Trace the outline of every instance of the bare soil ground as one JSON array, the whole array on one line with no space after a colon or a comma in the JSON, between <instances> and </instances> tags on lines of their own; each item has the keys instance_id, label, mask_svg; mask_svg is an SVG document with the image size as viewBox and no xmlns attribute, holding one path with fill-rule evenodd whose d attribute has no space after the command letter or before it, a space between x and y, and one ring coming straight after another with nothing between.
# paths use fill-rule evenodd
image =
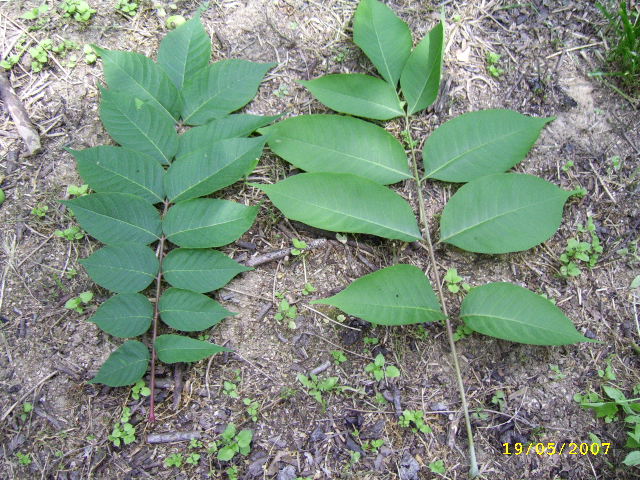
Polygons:
<instances>
[{"instance_id":1,"label":"bare soil ground","mask_svg":"<svg viewBox=\"0 0 640 480\"><path fill-rule=\"evenodd\" d=\"M52 233L74 224L57 200L65 197L68 184L80 184L73 161L63 147L82 148L110 142L96 113L102 74L99 64L68 67L60 56L35 75L26 57L10 74L10 80L42 136L44 152L28 158L20 154L23 147L6 109L0 111L0 172L7 199L0 209L0 479L228 478L225 469L236 464L241 478L291 480L298 478L390 479L467 478L467 442L444 327L374 328L354 318L337 325L309 308L309 301L337 291L361 275L396 262L408 262L431 271L423 249L355 236L346 246L333 240L305 255L263 265L237 278L216 296L237 315L211 331L211 339L236 351L194 365L159 368L157 423L146 423L147 401L131 399L129 388L112 389L86 383L114 348L113 340L86 320L108 293L94 286L77 262L97 247L88 237L70 243ZM552 297L583 333L603 343L546 348L509 343L475 334L458 342L482 475L490 479L637 479L637 471L623 466L625 437L623 421L607 424L575 403L572 396L613 383L631 398L638 383L638 294L629 287L638 269L640 115L628 101L587 75L600 67L605 47L601 33L604 22L591 2L539 0L517 6L506 0L443 2L448 26L442 95L436 105L414 122L413 135L423 141L436 126L463 112L487 108L509 108L535 116L556 116L518 170L541 176L567 189L586 188L587 195L566 204L562 227L552 239L529 252L501 256L475 255L440 245L436 252L440 272L453 267L472 286L492 281L511 281ZM233 57L277 62L247 112L291 115L324 111L296 81L329 73L370 71L372 67L350 40L350 21L357 2L342 0L223 0L211 2L202 19L213 40L214 60ZM22 33L34 44L46 38L141 52L153 57L167 28L151 2L144 1L133 20L114 12L114 1L88 0L98 13L87 25L61 18L58 11L37 31L19 15L41 2L6 0L0 3L0 51L5 57ZM225 251L236 259L291 246L292 237L313 240L319 233L288 222L266 201L256 224L241 240L255 244L256 251L235 245ZM560 255L591 215L605 250L596 266L569 280L559 277ZM613 445L608 455L504 455L503 442L591 442L590 433ZM223 465L205 450L230 422L255 432L251 453ZM440 6L431 1L394 0L390 4L420 39L436 23ZM295 376L316 370L320 378L337 376L346 390L324 394L325 408L305 392ZM117 448L107 439L125 406L133 408L136 442ZM433 233L437 237L437 215L456 187L431 182L425 186ZM377 382L363 369L380 352L401 370L400 378ZM275 292L281 292L300 309L295 331L274 319ZM288 166L266 151L255 179L274 182L288 174ZM148 434L198 431L204 446L189 449L189 441L149 444ZM433 433L414 432L399 425L398 413L405 409L422 410ZM82 315L64 308L67 299L90 289L97 297ZM258 190L238 184L228 191L241 201L253 204L265 199ZM171 454L201 453L199 463L167 468L163 461ZM497 78L487 74L486 52L500 53L503 73ZM200 2L175 1L175 13L191 16ZM257 422L248 416L242 399L253 398L260 405ZM236 383L239 399L224 394L224 381ZM597 374L610 363L617 379L608 381ZM455 316L462 295L446 294ZM428 465L443 459L446 473L434 474ZM308 281L319 290L305 297L300 292ZM337 365L330 351L342 351L348 360ZM49 207L43 218L30 213L38 205ZM403 126L390 121L386 127L398 135ZM383 439L377 452L364 442ZM412 187L408 185L397 190L410 199ZM325 309L321 311L334 320L339 312ZM28 455L32 463L25 465L18 454ZM25 401L35 408L23 413ZM619 156L619 169L610 159Z\"/></svg>"}]
</instances>

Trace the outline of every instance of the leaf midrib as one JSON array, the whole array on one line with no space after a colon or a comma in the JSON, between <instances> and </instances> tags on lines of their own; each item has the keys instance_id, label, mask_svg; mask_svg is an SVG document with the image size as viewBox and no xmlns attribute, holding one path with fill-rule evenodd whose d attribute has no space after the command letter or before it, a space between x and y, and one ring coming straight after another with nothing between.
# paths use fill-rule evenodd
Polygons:
<instances>
[{"instance_id":1,"label":"leaf midrib","mask_svg":"<svg viewBox=\"0 0 640 480\"><path fill-rule=\"evenodd\" d=\"M103 161L97 160L95 164L113 175L131 183L132 184L139 187L145 191L149 193L156 199L160 201L164 200L159 196L150 188L143 184L136 181L132 178L118 172L102 164Z\"/></svg>"},{"instance_id":2,"label":"leaf midrib","mask_svg":"<svg viewBox=\"0 0 640 480\"><path fill-rule=\"evenodd\" d=\"M498 315L490 314L469 313L467 314L461 314L460 317L462 319L466 317L476 317L501 320L519 325L524 326L537 331L547 332L551 332L551 334L560 334L564 336L568 336L570 332L554 329L552 324L549 329L543 327L534 325L514 318L504 317Z\"/></svg>"},{"instance_id":3,"label":"leaf midrib","mask_svg":"<svg viewBox=\"0 0 640 480\"><path fill-rule=\"evenodd\" d=\"M379 109L389 112L398 116L403 114L403 111L399 107L395 109L385 104L375 101L370 97L358 96L354 94L349 95L326 87L315 87L316 89L324 91L340 97L345 97L348 99L354 99L359 102L368 103ZM393 100L397 99L392 97ZM385 82L386 86L388 84Z\"/></svg>"},{"instance_id":4,"label":"leaf midrib","mask_svg":"<svg viewBox=\"0 0 640 480\"><path fill-rule=\"evenodd\" d=\"M125 225L147 233L157 240L160 237L150 230L142 227L111 216L105 214L94 210L89 209L83 206L77 205L72 204L72 208L76 209L78 208L85 211L95 215L99 217L103 217L111 220L115 222L118 222Z\"/></svg>"},{"instance_id":5,"label":"leaf midrib","mask_svg":"<svg viewBox=\"0 0 640 480\"><path fill-rule=\"evenodd\" d=\"M479 222L457 231L447 236L440 239L441 241L445 241L452 238L460 235L468 231L476 228L488 222L490 222L502 217L513 214L521 210L535 207L549 203L555 202L558 198L562 198L563 194L562 196L557 194L552 197L544 200L540 202L532 203L519 207L514 209L508 210L497 215L487 218Z\"/></svg>"}]
</instances>

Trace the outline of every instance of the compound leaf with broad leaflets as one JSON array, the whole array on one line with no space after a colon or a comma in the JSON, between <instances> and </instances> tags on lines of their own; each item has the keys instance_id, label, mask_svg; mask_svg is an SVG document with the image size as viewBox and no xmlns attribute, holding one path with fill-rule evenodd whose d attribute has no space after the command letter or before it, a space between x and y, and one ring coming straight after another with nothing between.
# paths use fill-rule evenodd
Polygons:
<instances>
[{"instance_id":1,"label":"compound leaf with broad leaflets","mask_svg":"<svg viewBox=\"0 0 640 480\"><path fill-rule=\"evenodd\" d=\"M129 193L139 196L152 203L157 203L164 200L164 188L163 184L164 170L158 162L151 157L136 151L124 148L104 145L77 151L68 150L76 159L78 171L85 182L95 191L103 192Z\"/></svg>"},{"instance_id":2,"label":"compound leaf with broad leaflets","mask_svg":"<svg viewBox=\"0 0 640 480\"><path fill-rule=\"evenodd\" d=\"M355 12L353 23L353 41L360 47L375 66L383 78L395 88L397 84L406 61L411 53L412 44L412 37L409 28L389 7L377 0L361 0Z\"/></svg>"},{"instance_id":3,"label":"compound leaf with broad leaflets","mask_svg":"<svg viewBox=\"0 0 640 480\"><path fill-rule=\"evenodd\" d=\"M178 202L210 194L234 183L254 169L261 155L266 140L263 136L253 138L232 138L219 141L209 145L208 150L201 150L175 160L165 175L165 189L167 197L173 202Z\"/></svg>"},{"instance_id":4,"label":"compound leaf with broad leaflets","mask_svg":"<svg viewBox=\"0 0 640 480\"><path fill-rule=\"evenodd\" d=\"M137 244L123 244L106 246L98 250L88 257L79 261L87 271L90 277L100 286L117 293L136 293L146 288L156 277L159 267L159 262L154 253L149 247Z\"/></svg>"},{"instance_id":5,"label":"compound leaf with broad leaflets","mask_svg":"<svg viewBox=\"0 0 640 480\"><path fill-rule=\"evenodd\" d=\"M428 107L436 100L439 92L444 44L444 25L441 20L423 39L413 50L405 65L400 78L400 83L403 95L407 102L407 112L411 115Z\"/></svg>"},{"instance_id":6,"label":"compound leaf with broad leaflets","mask_svg":"<svg viewBox=\"0 0 640 480\"><path fill-rule=\"evenodd\" d=\"M214 250L178 248L173 250L164 258L162 266L164 279L174 287L202 293L209 292L220 288L227 284L231 279L240 273L253 269L242 265L222 253Z\"/></svg>"},{"instance_id":7,"label":"compound leaf with broad leaflets","mask_svg":"<svg viewBox=\"0 0 640 480\"><path fill-rule=\"evenodd\" d=\"M317 228L338 232L363 233L410 242L421 239L421 234L410 206L403 198L391 190L367 179L348 174L318 173L306 173L293 176L273 185L252 184L266 193L273 204L288 218L302 222Z\"/></svg>"},{"instance_id":8,"label":"compound leaf with broad leaflets","mask_svg":"<svg viewBox=\"0 0 640 480\"><path fill-rule=\"evenodd\" d=\"M212 143L222 140L240 137L245 137L260 128L271 123L280 117L280 115L272 116L261 116L246 114L233 114L222 118L214 120L204 125L190 129L179 137L179 146L176 155L178 159L183 156L187 155L191 155L208 149Z\"/></svg>"},{"instance_id":9,"label":"compound leaf with broad leaflets","mask_svg":"<svg viewBox=\"0 0 640 480\"><path fill-rule=\"evenodd\" d=\"M260 131L267 137L268 144L272 151L297 167L310 172L349 173L366 178L381 184L391 184L406 179L412 178L408 166L408 160L404 148L396 138L384 129L376 125L356 118L334 115L304 115L286 119Z\"/></svg>"},{"instance_id":10,"label":"compound leaf with broad leaflets","mask_svg":"<svg viewBox=\"0 0 640 480\"><path fill-rule=\"evenodd\" d=\"M434 292L428 279L420 269L411 265L400 264L382 269L357 279L344 290L332 297L311 302L332 305L351 315L358 317L375 324L393 326L438 321L445 318Z\"/></svg>"},{"instance_id":11,"label":"compound leaf with broad leaflets","mask_svg":"<svg viewBox=\"0 0 640 480\"><path fill-rule=\"evenodd\" d=\"M126 92L129 97L138 98L153 105L166 120L173 121L178 118L179 98L178 90L163 70L159 66L146 56L134 52L110 50L94 47L102 58L105 78L107 84L110 90Z\"/></svg>"},{"instance_id":12,"label":"compound leaf with broad leaflets","mask_svg":"<svg viewBox=\"0 0 640 480\"><path fill-rule=\"evenodd\" d=\"M468 251L492 254L515 252L529 249L543 242L552 236L558 229L562 219L563 205L572 193L563 190L541 178L531 175L506 173L482 177L462 186L445 206L440 220L441 236L440 241L448 243Z\"/></svg>"},{"instance_id":13,"label":"compound leaf with broad leaflets","mask_svg":"<svg viewBox=\"0 0 640 480\"><path fill-rule=\"evenodd\" d=\"M126 338L138 336L146 332L149 328L153 319L154 312L154 308L146 296L138 293L130 294L118 294L103 302L94 314L89 321L94 323L105 332L117 337Z\"/></svg>"},{"instance_id":14,"label":"compound leaf with broad leaflets","mask_svg":"<svg viewBox=\"0 0 640 480\"><path fill-rule=\"evenodd\" d=\"M404 111L396 91L393 86L381 79L367 75L354 73L352 74L336 74L328 75L308 81L300 81L321 103L338 112L376 120L388 120L403 115Z\"/></svg>"},{"instance_id":15,"label":"compound leaf with broad leaflets","mask_svg":"<svg viewBox=\"0 0 640 480\"><path fill-rule=\"evenodd\" d=\"M160 216L156 208L143 198L127 193L97 193L60 202L72 209L83 229L100 241L107 244L124 243L130 242L148 244L159 239L162 232Z\"/></svg>"},{"instance_id":16,"label":"compound leaf with broad leaflets","mask_svg":"<svg viewBox=\"0 0 640 480\"><path fill-rule=\"evenodd\" d=\"M197 72L207 67L211 59L211 40L202 25L199 14L166 35L161 42L158 54L158 63L180 92L186 79L190 78Z\"/></svg>"},{"instance_id":17,"label":"compound leaf with broad leaflets","mask_svg":"<svg viewBox=\"0 0 640 480\"><path fill-rule=\"evenodd\" d=\"M199 71L192 77L186 80L182 91L183 97L182 119L186 125L201 125L215 119L223 117L230 113L239 109L253 99L262 80L267 71L277 65L273 63L257 63L239 59L229 59L218 61Z\"/></svg>"},{"instance_id":18,"label":"compound leaf with broad leaflets","mask_svg":"<svg viewBox=\"0 0 640 480\"><path fill-rule=\"evenodd\" d=\"M113 387L127 386L135 383L143 377L149 365L150 355L148 348L141 342L134 340L128 340L115 350L104 363L95 377L88 382L91 383L98 383Z\"/></svg>"},{"instance_id":19,"label":"compound leaf with broad leaflets","mask_svg":"<svg viewBox=\"0 0 640 480\"><path fill-rule=\"evenodd\" d=\"M545 298L529 290L514 284L499 282L473 288L466 296L461 306L460 317L470 329L483 334L510 341L534 345L563 345L581 342L595 342L580 334L572 323L561 310Z\"/></svg>"},{"instance_id":20,"label":"compound leaf with broad leaflets","mask_svg":"<svg viewBox=\"0 0 640 480\"><path fill-rule=\"evenodd\" d=\"M523 160L537 139L543 127L554 119L529 117L510 110L482 110L461 115L445 123L436 129L426 141L423 150L425 177L450 182L467 182L486 175L504 172Z\"/></svg>"},{"instance_id":21,"label":"compound leaf with broad leaflets","mask_svg":"<svg viewBox=\"0 0 640 480\"><path fill-rule=\"evenodd\" d=\"M231 350L208 342L202 341L179 335L171 334L160 335L156 340L155 346L158 358L165 363L190 362L196 362L217 353L231 351Z\"/></svg>"},{"instance_id":22,"label":"compound leaf with broad leaflets","mask_svg":"<svg viewBox=\"0 0 640 480\"><path fill-rule=\"evenodd\" d=\"M202 248L223 246L236 240L250 228L256 218L258 211L258 206L247 206L231 201L207 198L198 198L178 203L169 209L163 221L163 228L168 240L177 245L190 248Z\"/></svg>"},{"instance_id":23,"label":"compound leaf with broad leaflets","mask_svg":"<svg viewBox=\"0 0 640 480\"><path fill-rule=\"evenodd\" d=\"M164 323L177 330L184 331L197 331L204 330L213 326L220 322L224 318L235 314L222 307L218 302L205 295L191 291L171 287L166 290L161 297L158 306L160 315Z\"/></svg>"},{"instance_id":24,"label":"compound leaf with broad leaflets","mask_svg":"<svg viewBox=\"0 0 640 480\"><path fill-rule=\"evenodd\" d=\"M169 164L178 149L178 137L173 120L161 114L157 107L131 96L126 92L103 89L100 110L100 117L106 129L113 139L122 146L150 156L163 164Z\"/></svg>"}]
</instances>

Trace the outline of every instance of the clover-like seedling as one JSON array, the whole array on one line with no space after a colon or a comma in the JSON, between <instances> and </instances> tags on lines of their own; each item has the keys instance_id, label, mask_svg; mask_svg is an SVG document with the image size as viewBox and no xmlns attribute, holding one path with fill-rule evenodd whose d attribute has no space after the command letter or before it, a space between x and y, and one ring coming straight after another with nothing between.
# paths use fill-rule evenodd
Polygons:
<instances>
[{"instance_id":1,"label":"clover-like seedling","mask_svg":"<svg viewBox=\"0 0 640 480\"><path fill-rule=\"evenodd\" d=\"M65 308L73 310L79 313L83 313L86 305L90 303L94 296L91 291L86 291L81 293L76 297L74 297L68 300L67 301L64 306Z\"/></svg>"},{"instance_id":2,"label":"clover-like seedling","mask_svg":"<svg viewBox=\"0 0 640 480\"><path fill-rule=\"evenodd\" d=\"M238 433L235 424L230 423L222 434L220 440L222 447L218 450L217 455L218 460L223 461L230 461L238 453L244 456L248 455L251 450L251 443L253 436L253 431L249 429L245 429L239 432Z\"/></svg>"},{"instance_id":3,"label":"clover-like seedling","mask_svg":"<svg viewBox=\"0 0 640 480\"><path fill-rule=\"evenodd\" d=\"M386 361L384 356L382 354L378 354L372 363L366 365L365 370L368 373L372 374L375 380L379 381L385 378L395 378L400 376L400 372L398 368L392 365L385 365Z\"/></svg>"},{"instance_id":4,"label":"clover-like seedling","mask_svg":"<svg viewBox=\"0 0 640 480\"><path fill-rule=\"evenodd\" d=\"M416 410L404 410L399 420L399 425L405 428L409 428L415 433L419 431L424 434L432 433L432 429L424 422L424 412Z\"/></svg>"},{"instance_id":5,"label":"clover-like seedling","mask_svg":"<svg viewBox=\"0 0 640 480\"><path fill-rule=\"evenodd\" d=\"M457 269L452 268L447 270L447 272L444 278L448 290L452 293L458 293L461 286L465 291L469 291L471 287L468 283L462 282L463 278L458 275Z\"/></svg>"}]
</instances>

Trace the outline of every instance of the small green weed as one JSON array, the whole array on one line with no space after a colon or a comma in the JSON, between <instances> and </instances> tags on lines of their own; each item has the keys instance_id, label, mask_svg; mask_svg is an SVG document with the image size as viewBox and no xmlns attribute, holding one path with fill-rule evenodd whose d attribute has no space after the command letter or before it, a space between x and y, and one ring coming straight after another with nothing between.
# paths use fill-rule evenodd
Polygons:
<instances>
[{"instance_id":1,"label":"small green weed","mask_svg":"<svg viewBox=\"0 0 640 480\"><path fill-rule=\"evenodd\" d=\"M136 440L136 428L129 421L131 418L131 409L128 407L124 407L119 421L114 425L112 433L108 436L108 440L112 442L114 446L119 447L123 442L126 446L132 443Z\"/></svg>"},{"instance_id":2,"label":"small green weed","mask_svg":"<svg viewBox=\"0 0 640 480\"><path fill-rule=\"evenodd\" d=\"M88 65L93 64L97 61L97 55L94 50L89 44L83 46L84 60Z\"/></svg>"},{"instance_id":3,"label":"small green weed","mask_svg":"<svg viewBox=\"0 0 640 480\"><path fill-rule=\"evenodd\" d=\"M283 296L278 304L278 310L274 317L278 321L282 321L286 319L288 323L287 324L290 329L296 329L297 327L295 320L298 316L298 311L296 306L289 303Z\"/></svg>"},{"instance_id":4,"label":"small green weed","mask_svg":"<svg viewBox=\"0 0 640 480\"><path fill-rule=\"evenodd\" d=\"M201 458L201 455L197 453L193 452L188 455L187 456L185 460L186 463L192 465L198 465L199 462Z\"/></svg>"},{"instance_id":5,"label":"small green weed","mask_svg":"<svg viewBox=\"0 0 640 480\"><path fill-rule=\"evenodd\" d=\"M22 412L20 415L20 419L24 422L28 419L29 415L33 410L33 404L29 402L24 402L22 408Z\"/></svg>"},{"instance_id":6,"label":"small green weed","mask_svg":"<svg viewBox=\"0 0 640 480\"><path fill-rule=\"evenodd\" d=\"M68 241L72 241L77 240L84 238L84 234L78 226L72 226L64 230L55 230L54 235L60 238L62 238Z\"/></svg>"},{"instance_id":7,"label":"small green weed","mask_svg":"<svg viewBox=\"0 0 640 480\"><path fill-rule=\"evenodd\" d=\"M60 4L60 8L63 12L63 17L68 18L72 18L81 23L87 23L97 11L89 6L89 4L84 0L65 0Z\"/></svg>"},{"instance_id":8,"label":"small green weed","mask_svg":"<svg viewBox=\"0 0 640 480\"><path fill-rule=\"evenodd\" d=\"M88 194L89 187L87 184L77 185L72 184L67 187L67 193L71 196L73 196L80 197Z\"/></svg>"},{"instance_id":9,"label":"small green weed","mask_svg":"<svg viewBox=\"0 0 640 480\"><path fill-rule=\"evenodd\" d=\"M65 303L64 307L75 311L78 313L84 313L84 309L86 305L90 303L93 298L93 293L90 291L86 291L81 293L76 297L71 298Z\"/></svg>"},{"instance_id":10,"label":"small green weed","mask_svg":"<svg viewBox=\"0 0 640 480\"><path fill-rule=\"evenodd\" d=\"M375 345L379 344L379 339L376 337L364 337L363 340L364 344L367 345Z\"/></svg>"},{"instance_id":11,"label":"small green weed","mask_svg":"<svg viewBox=\"0 0 640 480\"><path fill-rule=\"evenodd\" d=\"M304 286L302 290L301 289L301 294L306 296L317 291L317 289L312 283L308 282L304 284Z\"/></svg>"},{"instance_id":12,"label":"small green weed","mask_svg":"<svg viewBox=\"0 0 640 480\"><path fill-rule=\"evenodd\" d=\"M237 466L231 466L226 469L225 472L228 476L228 480L238 480L239 476L239 467ZM216 474L214 472L214 475L211 475L212 477Z\"/></svg>"},{"instance_id":13,"label":"small green weed","mask_svg":"<svg viewBox=\"0 0 640 480\"><path fill-rule=\"evenodd\" d=\"M550 370L554 373L553 380L560 380L565 379L567 375L561 372L560 367L557 365L553 364L549 364L549 366Z\"/></svg>"},{"instance_id":14,"label":"small green weed","mask_svg":"<svg viewBox=\"0 0 640 480\"><path fill-rule=\"evenodd\" d=\"M31 464L32 463L32 459L29 453L24 454L21 452L16 452L16 456L20 465L27 466Z\"/></svg>"},{"instance_id":15,"label":"small green weed","mask_svg":"<svg viewBox=\"0 0 640 480\"><path fill-rule=\"evenodd\" d=\"M177 468L181 468L183 464L184 458L183 460L183 455L180 453L173 453L168 456L163 462L165 467L168 468L174 467Z\"/></svg>"},{"instance_id":16,"label":"small green weed","mask_svg":"<svg viewBox=\"0 0 640 480\"><path fill-rule=\"evenodd\" d=\"M372 363L366 365L365 370L366 372L371 374L378 381L379 381L385 378L395 378L400 376L400 372L398 368L392 365L385 365L386 361L384 356L382 354L378 354Z\"/></svg>"},{"instance_id":17,"label":"small green weed","mask_svg":"<svg viewBox=\"0 0 640 480\"><path fill-rule=\"evenodd\" d=\"M467 282L462 282L463 278L458 275L457 269L452 268L447 270L444 280L446 282L447 288L451 293L458 293L461 287L466 291L470 290L470 286Z\"/></svg>"},{"instance_id":18,"label":"small green weed","mask_svg":"<svg viewBox=\"0 0 640 480\"><path fill-rule=\"evenodd\" d=\"M603 250L599 238L596 233L596 228L592 217L589 215L586 227L581 225L577 227L579 233L587 233L590 237L590 241L581 241L580 238L571 238L567 241L567 245L564 253L560 255L560 260L562 264L560 271L560 276L564 278L576 277L582 273L579 262L586 264L589 268L593 268L596 264L600 255Z\"/></svg>"},{"instance_id":19,"label":"small green weed","mask_svg":"<svg viewBox=\"0 0 640 480\"><path fill-rule=\"evenodd\" d=\"M244 456L248 455L250 453L251 449L250 445L253 437L253 431L248 429L237 432L236 424L230 423L222 434L221 439L218 443L217 458L221 461L230 461L235 455L239 453Z\"/></svg>"},{"instance_id":20,"label":"small green weed","mask_svg":"<svg viewBox=\"0 0 640 480\"><path fill-rule=\"evenodd\" d=\"M45 15L50 9L49 5L43 4L28 11L23 14L20 18L28 20L35 20Z\"/></svg>"},{"instance_id":21,"label":"small green weed","mask_svg":"<svg viewBox=\"0 0 640 480\"><path fill-rule=\"evenodd\" d=\"M615 372L612 366L612 359L614 355L610 355L606 361L606 367L603 369L598 369L597 373L599 377L605 380L609 381L613 381L617 379Z\"/></svg>"},{"instance_id":22,"label":"small green weed","mask_svg":"<svg viewBox=\"0 0 640 480\"><path fill-rule=\"evenodd\" d=\"M239 398L239 395L237 386L235 383L228 381L224 381L223 386L223 393L228 396L235 399Z\"/></svg>"},{"instance_id":23,"label":"small green weed","mask_svg":"<svg viewBox=\"0 0 640 480\"><path fill-rule=\"evenodd\" d=\"M420 432L424 434L432 433L432 429L424 422L424 412L416 410L404 410L399 420L399 425L405 428L409 428L415 433Z\"/></svg>"},{"instance_id":24,"label":"small green weed","mask_svg":"<svg viewBox=\"0 0 640 480\"><path fill-rule=\"evenodd\" d=\"M485 56L486 66L488 72L492 77L498 78L504 73L504 69L499 66L501 55L494 52L488 51Z\"/></svg>"},{"instance_id":25,"label":"small green weed","mask_svg":"<svg viewBox=\"0 0 640 480\"><path fill-rule=\"evenodd\" d=\"M53 43L51 39L45 39L39 43L34 47L29 48L28 52L31 57L31 68L32 72L37 73L42 71L43 67L48 63L49 59L49 52L53 47Z\"/></svg>"},{"instance_id":26,"label":"small green weed","mask_svg":"<svg viewBox=\"0 0 640 480\"><path fill-rule=\"evenodd\" d=\"M374 439L372 440L365 440L362 444L362 448L366 451L373 453L374 455L378 453L378 451L385 443L384 439Z\"/></svg>"},{"instance_id":27,"label":"small green weed","mask_svg":"<svg viewBox=\"0 0 640 480\"><path fill-rule=\"evenodd\" d=\"M129 16L133 16L137 13L138 7L138 1L136 0L131 1L127 0L118 0L115 9L125 15Z\"/></svg>"},{"instance_id":28,"label":"small green weed","mask_svg":"<svg viewBox=\"0 0 640 480\"><path fill-rule=\"evenodd\" d=\"M444 475L446 472L446 468L443 460L436 460L431 462L430 461L429 467L430 471L437 474Z\"/></svg>"},{"instance_id":29,"label":"small green weed","mask_svg":"<svg viewBox=\"0 0 640 480\"><path fill-rule=\"evenodd\" d=\"M569 160L563 164L561 168L563 172L568 173L575 165L573 160Z\"/></svg>"},{"instance_id":30,"label":"small green weed","mask_svg":"<svg viewBox=\"0 0 640 480\"><path fill-rule=\"evenodd\" d=\"M500 411L504 411L506 408L506 398L505 394L503 390L497 390L494 394L491 399L491 403L497 406Z\"/></svg>"},{"instance_id":31,"label":"small green weed","mask_svg":"<svg viewBox=\"0 0 640 480\"><path fill-rule=\"evenodd\" d=\"M303 386L306 390L307 394L312 397L326 409L326 401L322 394L333 392L340 393L344 390L344 387L338 385L339 381L339 377L330 377L320 380L316 375L312 374L308 377L302 374L298 374L296 378Z\"/></svg>"},{"instance_id":32,"label":"small green weed","mask_svg":"<svg viewBox=\"0 0 640 480\"><path fill-rule=\"evenodd\" d=\"M243 402L246 408L246 412L253 422L257 422L259 414L260 404L256 400L249 398L243 398Z\"/></svg>"},{"instance_id":33,"label":"small green weed","mask_svg":"<svg viewBox=\"0 0 640 480\"><path fill-rule=\"evenodd\" d=\"M151 392L149 387L146 386L145 382L141 379L136 382L132 387L131 392L131 397L135 400L139 400L141 396L145 397L149 396Z\"/></svg>"},{"instance_id":34,"label":"small green weed","mask_svg":"<svg viewBox=\"0 0 640 480\"><path fill-rule=\"evenodd\" d=\"M474 330L469 327L465 324L461 324L459 325L458 325L454 333L453 338L454 342L461 340L470 336L473 334Z\"/></svg>"},{"instance_id":35,"label":"small green weed","mask_svg":"<svg viewBox=\"0 0 640 480\"><path fill-rule=\"evenodd\" d=\"M303 254L306 248L307 250L308 246L309 245L305 242L301 240L295 238L292 240L293 246L291 250L291 254L295 256L299 256Z\"/></svg>"},{"instance_id":36,"label":"small green weed","mask_svg":"<svg viewBox=\"0 0 640 480\"><path fill-rule=\"evenodd\" d=\"M340 350L332 350L331 353L332 356L334 361L337 365L339 365L347 361L347 358L345 354Z\"/></svg>"}]
</instances>

